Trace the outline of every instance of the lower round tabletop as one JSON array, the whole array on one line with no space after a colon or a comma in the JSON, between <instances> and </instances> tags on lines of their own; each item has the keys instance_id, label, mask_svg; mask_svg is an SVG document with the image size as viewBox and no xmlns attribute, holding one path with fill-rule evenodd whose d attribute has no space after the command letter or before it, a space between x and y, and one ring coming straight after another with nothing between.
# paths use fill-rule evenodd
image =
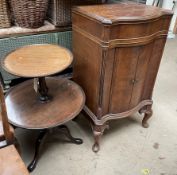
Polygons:
<instances>
[{"instance_id":1,"label":"lower round tabletop","mask_svg":"<svg viewBox=\"0 0 177 175\"><path fill-rule=\"evenodd\" d=\"M22 128L29 129L39 129L52 128L63 124L77 116L82 109L84 105L85 101L85 96L81 88L75 83L69 80L62 78L46 78L46 83L49 90L48 95L51 96L51 101L43 103L39 100L37 95L33 87L33 80L29 80L24 82L13 88L12 88L6 96L6 105L8 106L7 111L9 122L15 126Z\"/></svg>"}]
</instances>

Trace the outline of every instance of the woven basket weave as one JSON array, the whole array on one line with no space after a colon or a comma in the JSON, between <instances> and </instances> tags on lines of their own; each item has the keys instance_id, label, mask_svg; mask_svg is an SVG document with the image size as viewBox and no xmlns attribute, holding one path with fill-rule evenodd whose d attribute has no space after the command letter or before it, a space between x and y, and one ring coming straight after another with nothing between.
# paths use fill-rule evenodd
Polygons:
<instances>
[{"instance_id":1,"label":"woven basket weave","mask_svg":"<svg viewBox=\"0 0 177 175\"><path fill-rule=\"evenodd\" d=\"M71 25L71 10L72 6L79 5L87 5L96 4L101 2L101 0L50 0L49 3L49 7L47 16L49 21L53 23L56 26L66 26Z\"/></svg>"},{"instance_id":2,"label":"woven basket weave","mask_svg":"<svg viewBox=\"0 0 177 175\"><path fill-rule=\"evenodd\" d=\"M4 28L12 26L11 25L9 14L8 5L6 0L0 0L0 28Z\"/></svg>"},{"instance_id":3,"label":"woven basket weave","mask_svg":"<svg viewBox=\"0 0 177 175\"><path fill-rule=\"evenodd\" d=\"M36 28L41 27L44 23L44 19L45 21L46 14L48 7L48 1L50 0L10 0L10 4L12 9L14 18L15 18L15 22L21 27L32 28Z\"/></svg>"}]
</instances>

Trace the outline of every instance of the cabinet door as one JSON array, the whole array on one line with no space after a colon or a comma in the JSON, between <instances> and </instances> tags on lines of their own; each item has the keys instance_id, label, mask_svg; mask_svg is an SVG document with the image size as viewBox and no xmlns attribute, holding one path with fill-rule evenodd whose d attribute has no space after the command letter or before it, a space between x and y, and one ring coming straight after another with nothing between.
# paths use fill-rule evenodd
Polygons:
<instances>
[{"instance_id":1,"label":"cabinet door","mask_svg":"<svg viewBox=\"0 0 177 175\"><path fill-rule=\"evenodd\" d=\"M136 106L141 101L141 97L143 92L144 84L148 67L150 55L151 55L151 44L147 44L149 45L142 46L119 48L116 49L115 54L114 71L113 69L112 84L110 98L109 112L112 113L118 113L126 111Z\"/></svg>"},{"instance_id":2,"label":"cabinet door","mask_svg":"<svg viewBox=\"0 0 177 175\"><path fill-rule=\"evenodd\" d=\"M132 92L131 100L129 106L130 109L136 106L142 101L142 97L144 90L145 86L145 82L147 78L148 70L152 68L150 67L149 66L149 61L151 57L152 53L152 49L153 43L141 47L140 51L136 68L136 74L134 80L134 86Z\"/></svg>"},{"instance_id":3,"label":"cabinet door","mask_svg":"<svg viewBox=\"0 0 177 175\"><path fill-rule=\"evenodd\" d=\"M133 87L132 80L134 80L134 78L136 74L136 68L138 60L139 53L140 48L138 47L133 47L131 48L117 48L115 52L115 57L113 70L112 83L111 88L109 112L112 113L117 113L122 112L128 110L131 99Z\"/></svg>"}]
</instances>

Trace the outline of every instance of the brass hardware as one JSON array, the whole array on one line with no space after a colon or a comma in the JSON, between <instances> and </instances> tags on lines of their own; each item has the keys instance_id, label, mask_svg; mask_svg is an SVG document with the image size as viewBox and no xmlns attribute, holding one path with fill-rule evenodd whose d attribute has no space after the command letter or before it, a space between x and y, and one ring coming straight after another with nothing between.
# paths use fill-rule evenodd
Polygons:
<instances>
[{"instance_id":1,"label":"brass hardware","mask_svg":"<svg viewBox=\"0 0 177 175\"><path fill-rule=\"evenodd\" d=\"M133 85L139 81L135 79L133 79L132 81L131 79L131 84L133 84Z\"/></svg>"}]
</instances>

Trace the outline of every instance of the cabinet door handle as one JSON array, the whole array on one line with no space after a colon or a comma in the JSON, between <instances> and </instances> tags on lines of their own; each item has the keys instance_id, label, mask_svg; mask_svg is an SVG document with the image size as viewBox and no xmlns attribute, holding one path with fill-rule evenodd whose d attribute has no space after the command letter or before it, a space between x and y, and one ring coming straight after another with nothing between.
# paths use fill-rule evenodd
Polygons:
<instances>
[{"instance_id":1,"label":"cabinet door handle","mask_svg":"<svg viewBox=\"0 0 177 175\"><path fill-rule=\"evenodd\" d=\"M133 85L139 82L138 81L137 79L133 79L132 81L131 79L131 84L133 84Z\"/></svg>"}]
</instances>

